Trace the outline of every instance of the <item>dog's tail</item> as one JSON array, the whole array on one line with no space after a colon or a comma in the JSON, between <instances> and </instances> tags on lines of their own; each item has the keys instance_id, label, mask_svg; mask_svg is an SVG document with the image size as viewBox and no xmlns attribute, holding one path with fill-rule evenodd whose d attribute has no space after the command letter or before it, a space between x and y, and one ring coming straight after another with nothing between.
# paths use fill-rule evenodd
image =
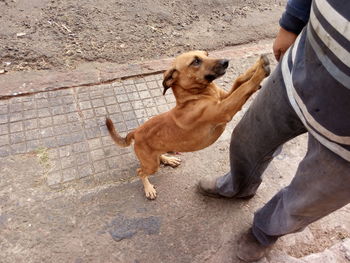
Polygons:
<instances>
[{"instance_id":1,"label":"dog's tail","mask_svg":"<svg viewBox=\"0 0 350 263\"><path fill-rule=\"evenodd\" d=\"M111 136L115 143L122 147L126 147L129 146L134 138L134 133L133 131L127 134L128 135L124 138L119 135L115 129L115 128L111 119L110 118L106 118L106 125Z\"/></svg>"}]
</instances>

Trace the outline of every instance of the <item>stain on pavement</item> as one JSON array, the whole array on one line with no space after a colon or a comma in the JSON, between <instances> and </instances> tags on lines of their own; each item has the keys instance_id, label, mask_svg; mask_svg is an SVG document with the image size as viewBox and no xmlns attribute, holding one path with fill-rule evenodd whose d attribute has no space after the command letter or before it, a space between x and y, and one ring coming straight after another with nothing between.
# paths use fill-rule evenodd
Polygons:
<instances>
[{"instance_id":1,"label":"stain on pavement","mask_svg":"<svg viewBox=\"0 0 350 263\"><path fill-rule=\"evenodd\" d=\"M107 227L107 231L115 241L120 241L124 239L129 238L140 232L144 234L149 235L159 234L161 223L161 218L156 216L152 216L143 218L139 218L131 217L133 218L128 218L122 215L120 215L114 219L109 223Z\"/></svg>"}]
</instances>

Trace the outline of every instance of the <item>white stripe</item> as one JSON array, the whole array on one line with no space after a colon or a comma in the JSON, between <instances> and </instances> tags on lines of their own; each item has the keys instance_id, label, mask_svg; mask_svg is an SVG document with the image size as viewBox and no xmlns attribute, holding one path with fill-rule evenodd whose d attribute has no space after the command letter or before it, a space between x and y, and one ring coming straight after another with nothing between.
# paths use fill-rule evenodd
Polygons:
<instances>
[{"instance_id":1,"label":"white stripe","mask_svg":"<svg viewBox=\"0 0 350 263\"><path fill-rule=\"evenodd\" d=\"M316 17L312 9L310 16L310 21L313 28L323 43L331 50L333 54L341 60L346 66L350 67L350 61L349 56L350 58L350 53L345 49L334 39L326 31L319 22Z\"/></svg>"},{"instance_id":2,"label":"white stripe","mask_svg":"<svg viewBox=\"0 0 350 263\"><path fill-rule=\"evenodd\" d=\"M350 162L350 152L348 151L344 148L339 145L328 140L314 131L307 123L296 102L293 96L292 90L293 86L291 74L288 67L288 57L290 49L288 49L282 60L282 71L283 77L287 92L288 97L290 102L296 113L307 129L319 142L332 151L341 157Z\"/></svg>"},{"instance_id":3,"label":"white stripe","mask_svg":"<svg viewBox=\"0 0 350 263\"><path fill-rule=\"evenodd\" d=\"M309 112L306 106L301 99L295 89L293 83L291 83L290 86L291 91L293 96L300 108L303 115L311 126L320 133L324 136L336 142L341 144L350 145L350 137L348 136L339 136L330 131L319 123L313 117ZM292 50L292 61L294 65L294 63L298 48L299 42L300 42L301 34L299 34L298 38L297 38ZM291 80L292 82L292 78L291 76Z\"/></svg>"},{"instance_id":4,"label":"white stripe","mask_svg":"<svg viewBox=\"0 0 350 263\"><path fill-rule=\"evenodd\" d=\"M298 35L298 36L294 43L294 44L292 52L292 62L294 65L294 60L296 56L296 51L297 53L299 43L301 38L302 32Z\"/></svg>"},{"instance_id":5,"label":"white stripe","mask_svg":"<svg viewBox=\"0 0 350 263\"><path fill-rule=\"evenodd\" d=\"M349 41L350 41L350 32L349 21L340 14L327 2L329 1L321 0L316 0L315 2L318 9L322 15L327 21L329 23L343 36Z\"/></svg>"},{"instance_id":6,"label":"white stripe","mask_svg":"<svg viewBox=\"0 0 350 263\"><path fill-rule=\"evenodd\" d=\"M330 75L340 83L346 88L350 89L350 76L346 74L338 68L338 66L334 64L332 60L328 57L323 55L323 51L314 38L310 30L310 23L307 27L307 36L308 40L312 47L316 55Z\"/></svg>"}]
</instances>

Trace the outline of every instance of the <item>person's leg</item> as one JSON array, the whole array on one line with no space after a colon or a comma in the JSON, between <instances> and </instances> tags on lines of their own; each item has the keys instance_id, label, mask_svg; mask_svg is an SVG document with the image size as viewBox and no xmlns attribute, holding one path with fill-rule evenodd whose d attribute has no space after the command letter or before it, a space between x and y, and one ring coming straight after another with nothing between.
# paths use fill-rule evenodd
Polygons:
<instances>
[{"instance_id":1,"label":"person's leg","mask_svg":"<svg viewBox=\"0 0 350 263\"><path fill-rule=\"evenodd\" d=\"M264 246L272 245L276 241L278 237L291 233L303 230L309 224L323 217L349 203L350 201L350 162L343 159L318 142L313 136L309 134L308 152L303 160L299 165L297 172L290 185L280 191L262 208L255 213L252 231L257 240Z\"/></svg>"},{"instance_id":2,"label":"person's leg","mask_svg":"<svg viewBox=\"0 0 350 263\"><path fill-rule=\"evenodd\" d=\"M291 106L288 99L282 77L280 66L277 67L262 88L245 115L233 131L230 146L230 165L231 169L229 173L221 177L214 177L202 179L199 183L199 188L202 193L222 196L227 197L248 197L254 195L261 182L261 175L273 157L273 154L280 145L302 133L306 132L306 130Z\"/></svg>"},{"instance_id":3,"label":"person's leg","mask_svg":"<svg viewBox=\"0 0 350 263\"><path fill-rule=\"evenodd\" d=\"M350 203L350 193L349 189L350 181L350 163L340 157L322 145L313 137L309 134L308 152L299 166L295 176L290 185L280 191L262 208L255 213L253 225L251 229L244 233L238 242L237 256L245 262L251 262L259 260L268 252L279 237L291 233L303 230L309 224Z\"/></svg>"}]
</instances>

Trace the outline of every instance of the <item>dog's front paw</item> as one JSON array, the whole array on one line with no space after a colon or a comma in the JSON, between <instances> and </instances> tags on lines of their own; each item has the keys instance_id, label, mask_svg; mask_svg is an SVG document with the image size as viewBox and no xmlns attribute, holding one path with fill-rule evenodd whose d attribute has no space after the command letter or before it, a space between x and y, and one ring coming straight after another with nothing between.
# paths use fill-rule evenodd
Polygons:
<instances>
[{"instance_id":1,"label":"dog's front paw","mask_svg":"<svg viewBox=\"0 0 350 263\"><path fill-rule=\"evenodd\" d=\"M270 65L270 62L268 58L267 54L262 54L260 57L261 60L263 65Z\"/></svg>"},{"instance_id":2,"label":"dog's front paw","mask_svg":"<svg viewBox=\"0 0 350 263\"><path fill-rule=\"evenodd\" d=\"M144 188L145 193L146 197L150 200L152 200L156 199L157 195L156 191L153 185L151 184L148 185L148 186Z\"/></svg>"},{"instance_id":3,"label":"dog's front paw","mask_svg":"<svg viewBox=\"0 0 350 263\"><path fill-rule=\"evenodd\" d=\"M264 67L263 67L265 72L265 76L268 77L270 75L271 71L270 66L268 65L264 65Z\"/></svg>"},{"instance_id":4,"label":"dog's front paw","mask_svg":"<svg viewBox=\"0 0 350 263\"><path fill-rule=\"evenodd\" d=\"M262 54L260 57L260 62L265 72L265 75L266 77L270 75L271 70L270 67L270 63L268 58L266 54Z\"/></svg>"}]
</instances>

